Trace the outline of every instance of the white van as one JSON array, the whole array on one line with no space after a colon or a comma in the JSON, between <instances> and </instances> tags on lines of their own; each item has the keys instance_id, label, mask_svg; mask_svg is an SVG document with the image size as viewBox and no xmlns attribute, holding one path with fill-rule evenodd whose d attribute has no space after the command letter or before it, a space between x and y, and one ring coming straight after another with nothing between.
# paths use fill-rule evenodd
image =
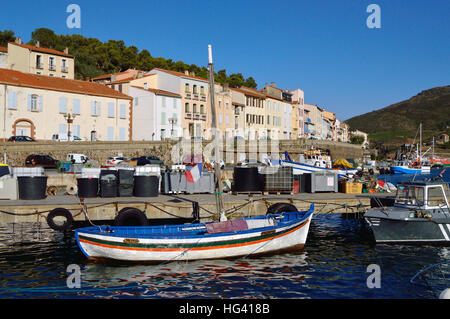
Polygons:
<instances>
[{"instance_id":1,"label":"white van","mask_svg":"<svg viewBox=\"0 0 450 319\"><path fill-rule=\"evenodd\" d=\"M88 156L84 155L85 154L81 154L71 153L73 154L68 154L66 158L66 161L70 161L75 164L84 164L89 160Z\"/></svg>"},{"instance_id":2,"label":"white van","mask_svg":"<svg viewBox=\"0 0 450 319\"><path fill-rule=\"evenodd\" d=\"M69 141L69 139L67 133L60 133L58 134L53 134L52 139L52 141ZM82 141L80 140L82 139L77 136L71 135L70 137L70 141Z\"/></svg>"}]
</instances>

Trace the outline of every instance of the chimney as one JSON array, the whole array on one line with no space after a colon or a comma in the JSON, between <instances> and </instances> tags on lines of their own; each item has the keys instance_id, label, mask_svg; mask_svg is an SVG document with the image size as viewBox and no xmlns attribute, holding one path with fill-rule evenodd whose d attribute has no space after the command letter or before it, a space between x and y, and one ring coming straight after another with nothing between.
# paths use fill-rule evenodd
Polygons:
<instances>
[{"instance_id":1,"label":"chimney","mask_svg":"<svg viewBox=\"0 0 450 319\"><path fill-rule=\"evenodd\" d=\"M270 86L273 87L275 87L275 82L271 82Z\"/></svg>"},{"instance_id":2,"label":"chimney","mask_svg":"<svg viewBox=\"0 0 450 319\"><path fill-rule=\"evenodd\" d=\"M195 72L190 72L190 76L195 76Z\"/></svg>"},{"instance_id":3,"label":"chimney","mask_svg":"<svg viewBox=\"0 0 450 319\"><path fill-rule=\"evenodd\" d=\"M187 70L184 71L185 75L189 75L189 71Z\"/></svg>"},{"instance_id":4,"label":"chimney","mask_svg":"<svg viewBox=\"0 0 450 319\"><path fill-rule=\"evenodd\" d=\"M67 54L69 53L68 48L69 47L65 47L64 49L64 53Z\"/></svg>"},{"instance_id":5,"label":"chimney","mask_svg":"<svg viewBox=\"0 0 450 319\"><path fill-rule=\"evenodd\" d=\"M16 37L15 42L15 43L20 44L22 44L22 39L20 37Z\"/></svg>"},{"instance_id":6,"label":"chimney","mask_svg":"<svg viewBox=\"0 0 450 319\"><path fill-rule=\"evenodd\" d=\"M227 82L225 82L223 86L223 90L224 92L228 92L229 90L229 83Z\"/></svg>"},{"instance_id":7,"label":"chimney","mask_svg":"<svg viewBox=\"0 0 450 319\"><path fill-rule=\"evenodd\" d=\"M35 44L36 47L40 47L40 41L36 41Z\"/></svg>"},{"instance_id":8,"label":"chimney","mask_svg":"<svg viewBox=\"0 0 450 319\"><path fill-rule=\"evenodd\" d=\"M116 75L114 74L111 75L111 80L109 81L114 82L116 79Z\"/></svg>"}]
</instances>

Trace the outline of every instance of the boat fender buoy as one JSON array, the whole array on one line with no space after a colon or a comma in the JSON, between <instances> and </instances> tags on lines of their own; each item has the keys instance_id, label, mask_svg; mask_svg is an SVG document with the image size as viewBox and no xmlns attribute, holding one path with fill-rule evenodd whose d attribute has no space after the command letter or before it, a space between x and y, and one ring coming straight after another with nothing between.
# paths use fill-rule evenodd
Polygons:
<instances>
[{"instance_id":1,"label":"boat fender buoy","mask_svg":"<svg viewBox=\"0 0 450 319\"><path fill-rule=\"evenodd\" d=\"M450 288L445 288L447 289L444 289L441 293L439 297L439 299L450 299Z\"/></svg>"},{"instance_id":2,"label":"boat fender buoy","mask_svg":"<svg viewBox=\"0 0 450 319\"><path fill-rule=\"evenodd\" d=\"M269 207L265 215L274 214L286 212L295 212L299 210L293 204L285 203L275 203Z\"/></svg>"},{"instance_id":3,"label":"boat fender buoy","mask_svg":"<svg viewBox=\"0 0 450 319\"><path fill-rule=\"evenodd\" d=\"M46 219L48 224L51 229L59 231L65 231L70 229L73 223L73 218L71 212L64 208L55 208L48 214ZM63 224L59 223L60 222L55 222L55 217L62 217L66 219Z\"/></svg>"},{"instance_id":4,"label":"boat fender buoy","mask_svg":"<svg viewBox=\"0 0 450 319\"><path fill-rule=\"evenodd\" d=\"M131 207L127 207L120 210L118 214L114 220L114 225L117 226L148 226L148 220L144 212L136 208Z\"/></svg>"},{"instance_id":5,"label":"boat fender buoy","mask_svg":"<svg viewBox=\"0 0 450 319\"><path fill-rule=\"evenodd\" d=\"M78 191L78 186L76 184L70 183L66 186L66 190L67 194L72 195L76 195Z\"/></svg>"}]
</instances>

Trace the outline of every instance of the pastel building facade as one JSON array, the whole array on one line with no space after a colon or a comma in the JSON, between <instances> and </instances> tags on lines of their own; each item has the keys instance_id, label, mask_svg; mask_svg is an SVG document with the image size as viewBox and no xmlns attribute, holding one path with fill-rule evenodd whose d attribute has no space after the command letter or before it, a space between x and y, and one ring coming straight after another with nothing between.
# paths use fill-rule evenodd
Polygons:
<instances>
[{"instance_id":1,"label":"pastel building facade","mask_svg":"<svg viewBox=\"0 0 450 319\"><path fill-rule=\"evenodd\" d=\"M74 67L75 65L74 56L70 55L67 48L63 52L51 49L41 47L37 42L35 46L23 44L20 38L16 38L16 42L9 42L7 49L7 64L6 68L22 72L61 78L74 79L75 77Z\"/></svg>"},{"instance_id":2,"label":"pastel building facade","mask_svg":"<svg viewBox=\"0 0 450 319\"><path fill-rule=\"evenodd\" d=\"M151 80L153 81L150 85L157 89L178 94L181 96L181 119L182 136L185 138L206 138L211 125L210 112L211 106L209 94L208 90L209 86L208 80L204 78L198 77L188 72L184 73L156 68L145 74L149 75L153 74L157 76Z\"/></svg>"},{"instance_id":3,"label":"pastel building facade","mask_svg":"<svg viewBox=\"0 0 450 319\"><path fill-rule=\"evenodd\" d=\"M153 140L176 139L182 135L181 118L182 109L181 106L181 96L178 94L151 88L146 88L133 85L130 88L130 94L133 98L133 140L144 140L148 141Z\"/></svg>"},{"instance_id":4,"label":"pastel building facade","mask_svg":"<svg viewBox=\"0 0 450 319\"><path fill-rule=\"evenodd\" d=\"M0 108L5 116L0 123L0 130L2 139L7 139L11 136L20 135L29 136L37 140L51 140L54 134L68 134L78 136L83 140L90 141L100 140L107 141L127 141L132 139L132 112L131 105L132 99L128 96L96 83L45 76L4 69L0 69ZM72 121L65 118L69 114L73 117Z\"/></svg>"}]
</instances>

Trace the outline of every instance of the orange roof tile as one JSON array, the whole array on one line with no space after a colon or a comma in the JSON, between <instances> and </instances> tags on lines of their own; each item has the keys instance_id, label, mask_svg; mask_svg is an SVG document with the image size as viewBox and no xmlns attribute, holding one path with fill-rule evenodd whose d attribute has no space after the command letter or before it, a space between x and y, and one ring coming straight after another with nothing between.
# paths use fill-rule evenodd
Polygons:
<instances>
[{"instance_id":1,"label":"orange roof tile","mask_svg":"<svg viewBox=\"0 0 450 319\"><path fill-rule=\"evenodd\" d=\"M164 95L176 97L180 97L181 99L181 95L180 95L176 93L171 92L158 89L151 88L145 89L142 87L136 86L132 86L132 87L148 91L152 92L158 95Z\"/></svg>"},{"instance_id":2,"label":"orange roof tile","mask_svg":"<svg viewBox=\"0 0 450 319\"><path fill-rule=\"evenodd\" d=\"M231 88L230 86L230 89L244 94L247 95L256 97L261 98L266 98L265 94L262 93L256 90L244 87L246 89L238 88ZM250 90L247 90L248 89Z\"/></svg>"},{"instance_id":3,"label":"orange roof tile","mask_svg":"<svg viewBox=\"0 0 450 319\"><path fill-rule=\"evenodd\" d=\"M28 49L32 51L39 52L56 55L63 56L71 58L74 58L74 56L67 54L63 52L52 49L40 47L33 46L24 44L20 44L13 42L9 42L9 44L15 45Z\"/></svg>"},{"instance_id":4,"label":"orange roof tile","mask_svg":"<svg viewBox=\"0 0 450 319\"><path fill-rule=\"evenodd\" d=\"M27 87L47 90L51 90L72 93L115 98L126 99L132 99L131 97L116 91L104 85L94 82L67 79L56 77L46 76L27 73L6 69L0 68L0 83L15 86Z\"/></svg>"},{"instance_id":5,"label":"orange roof tile","mask_svg":"<svg viewBox=\"0 0 450 319\"><path fill-rule=\"evenodd\" d=\"M176 76L191 78L199 80L208 82L209 80L202 77L194 76L190 75L186 75L185 73L169 70L158 68L154 68L151 70L157 70L171 74L175 75Z\"/></svg>"}]
</instances>

